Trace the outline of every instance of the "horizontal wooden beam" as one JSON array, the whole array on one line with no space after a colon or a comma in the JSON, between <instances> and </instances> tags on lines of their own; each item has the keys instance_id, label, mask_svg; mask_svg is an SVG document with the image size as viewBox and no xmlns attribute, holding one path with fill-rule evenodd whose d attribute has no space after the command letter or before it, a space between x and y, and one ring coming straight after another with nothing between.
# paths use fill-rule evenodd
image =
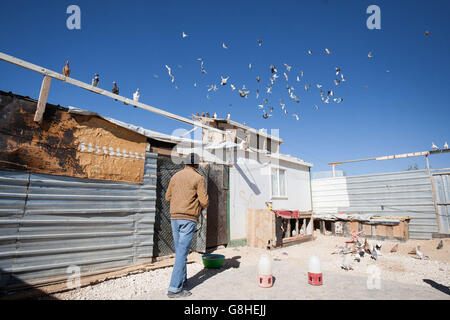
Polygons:
<instances>
[{"instance_id":1,"label":"horizontal wooden beam","mask_svg":"<svg viewBox=\"0 0 450 320\"><path fill-rule=\"evenodd\" d=\"M206 125L198 121L194 121L189 119L145 104L140 102L129 99L100 88L88 84L83 82L63 75L53 71L28 62L0 52L0 60L2 60L49 77L71 84L89 91L91 91L126 103L169 118L198 127L224 134L223 131Z\"/></svg>"}]
</instances>

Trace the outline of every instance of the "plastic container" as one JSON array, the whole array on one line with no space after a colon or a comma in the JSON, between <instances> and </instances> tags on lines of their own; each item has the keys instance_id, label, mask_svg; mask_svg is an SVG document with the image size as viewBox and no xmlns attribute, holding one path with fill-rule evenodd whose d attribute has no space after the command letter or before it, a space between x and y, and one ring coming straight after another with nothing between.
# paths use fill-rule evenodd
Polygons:
<instances>
[{"instance_id":1,"label":"plastic container","mask_svg":"<svg viewBox=\"0 0 450 320\"><path fill-rule=\"evenodd\" d=\"M267 288L272 287L273 283L272 270L272 261L271 257L268 253L264 253L261 257L258 264L258 283L260 287Z\"/></svg>"},{"instance_id":2,"label":"plastic container","mask_svg":"<svg viewBox=\"0 0 450 320\"><path fill-rule=\"evenodd\" d=\"M319 286L323 284L323 278L322 274L320 261L317 256L312 256L309 261L308 276L308 282L309 284Z\"/></svg>"},{"instance_id":3,"label":"plastic container","mask_svg":"<svg viewBox=\"0 0 450 320\"><path fill-rule=\"evenodd\" d=\"M202 261L205 268L221 268L224 262L225 256L220 254L206 254L202 255Z\"/></svg>"}]
</instances>

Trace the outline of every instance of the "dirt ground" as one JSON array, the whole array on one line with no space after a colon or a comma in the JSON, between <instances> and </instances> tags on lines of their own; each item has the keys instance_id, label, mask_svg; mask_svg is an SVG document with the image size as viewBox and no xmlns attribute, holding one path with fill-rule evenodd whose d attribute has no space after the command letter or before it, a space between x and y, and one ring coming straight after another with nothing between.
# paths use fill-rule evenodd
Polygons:
<instances>
[{"instance_id":1,"label":"dirt ground","mask_svg":"<svg viewBox=\"0 0 450 320\"><path fill-rule=\"evenodd\" d=\"M410 240L404 243L391 241L381 241L381 255L376 261L365 255L360 262L352 261L353 270L346 271L341 268L342 256L331 253L339 246L344 245L347 238L315 234L315 240L303 243L271 250L274 285L270 288L259 288L257 281L257 266L260 256L266 250L247 247L231 247L218 249L213 252L224 254L226 259L222 269L205 269L202 264L200 254L190 253L195 262L188 264L188 289L192 292L191 296L183 299L207 300L278 299L398 299L439 299L450 300L450 239L443 239L444 245L439 251L436 248L440 240ZM166 293L173 267L169 267L110 280L97 284L66 292L54 294L53 298L70 300L75 299L122 299L157 300L168 299ZM308 262L311 255L316 255L321 261L323 280L323 286L312 286L307 283ZM415 255L408 254L416 245L420 245L421 251L430 258L426 260L414 259ZM400 244L396 253L389 252L396 243ZM374 240L368 242L375 244Z\"/></svg>"}]
</instances>

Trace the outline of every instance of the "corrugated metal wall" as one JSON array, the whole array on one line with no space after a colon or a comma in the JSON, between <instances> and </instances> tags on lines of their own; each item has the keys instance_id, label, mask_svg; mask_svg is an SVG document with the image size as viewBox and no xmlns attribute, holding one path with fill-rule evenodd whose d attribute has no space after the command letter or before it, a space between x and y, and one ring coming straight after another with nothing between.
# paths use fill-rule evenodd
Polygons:
<instances>
[{"instance_id":1,"label":"corrugated metal wall","mask_svg":"<svg viewBox=\"0 0 450 320\"><path fill-rule=\"evenodd\" d=\"M436 198L439 215L440 233L450 234L450 172L446 172L438 173L433 173L433 178L436 191Z\"/></svg>"},{"instance_id":2,"label":"corrugated metal wall","mask_svg":"<svg viewBox=\"0 0 450 320\"><path fill-rule=\"evenodd\" d=\"M380 216L412 216L409 226L409 237L415 239L430 239L433 233L438 231L430 176L427 170L413 170L401 172L356 176L338 177L312 180L312 194L314 215L331 213L335 214L339 212L350 213L355 212Z\"/></svg>"},{"instance_id":3,"label":"corrugated metal wall","mask_svg":"<svg viewBox=\"0 0 450 320\"><path fill-rule=\"evenodd\" d=\"M0 288L25 281L34 281L67 274L67 267L73 265L79 266L82 273L149 262L153 255L153 236L155 216L156 181L156 154L147 152L143 184L118 183L30 173L0 171L0 267L2 274L0 281Z\"/></svg>"}]
</instances>

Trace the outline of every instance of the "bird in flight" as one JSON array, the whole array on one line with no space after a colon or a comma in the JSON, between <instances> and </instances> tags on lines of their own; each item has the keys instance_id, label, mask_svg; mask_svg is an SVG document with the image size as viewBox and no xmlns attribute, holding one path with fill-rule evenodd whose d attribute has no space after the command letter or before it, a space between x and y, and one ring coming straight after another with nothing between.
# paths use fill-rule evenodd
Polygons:
<instances>
[{"instance_id":1,"label":"bird in flight","mask_svg":"<svg viewBox=\"0 0 450 320\"><path fill-rule=\"evenodd\" d=\"M168 73L171 78L171 79L172 84L175 80L175 77L173 76L171 72L171 68L167 65L165 65L165 66L168 71Z\"/></svg>"},{"instance_id":2,"label":"bird in flight","mask_svg":"<svg viewBox=\"0 0 450 320\"><path fill-rule=\"evenodd\" d=\"M222 46L224 49L228 49L228 48L223 41Z\"/></svg>"},{"instance_id":3,"label":"bird in flight","mask_svg":"<svg viewBox=\"0 0 450 320\"><path fill-rule=\"evenodd\" d=\"M327 48L326 47L325 51L329 56L331 53L331 51Z\"/></svg>"},{"instance_id":4,"label":"bird in flight","mask_svg":"<svg viewBox=\"0 0 450 320\"><path fill-rule=\"evenodd\" d=\"M184 38L189 37L187 36L189 35L184 32L182 32L182 38Z\"/></svg>"},{"instance_id":5,"label":"bird in flight","mask_svg":"<svg viewBox=\"0 0 450 320\"><path fill-rule=\"evenodd\" d=\"M229 78L230 77L224 78L221 76L221 84L222 86L226 85Z\"/></svg>"}]
</instances>

